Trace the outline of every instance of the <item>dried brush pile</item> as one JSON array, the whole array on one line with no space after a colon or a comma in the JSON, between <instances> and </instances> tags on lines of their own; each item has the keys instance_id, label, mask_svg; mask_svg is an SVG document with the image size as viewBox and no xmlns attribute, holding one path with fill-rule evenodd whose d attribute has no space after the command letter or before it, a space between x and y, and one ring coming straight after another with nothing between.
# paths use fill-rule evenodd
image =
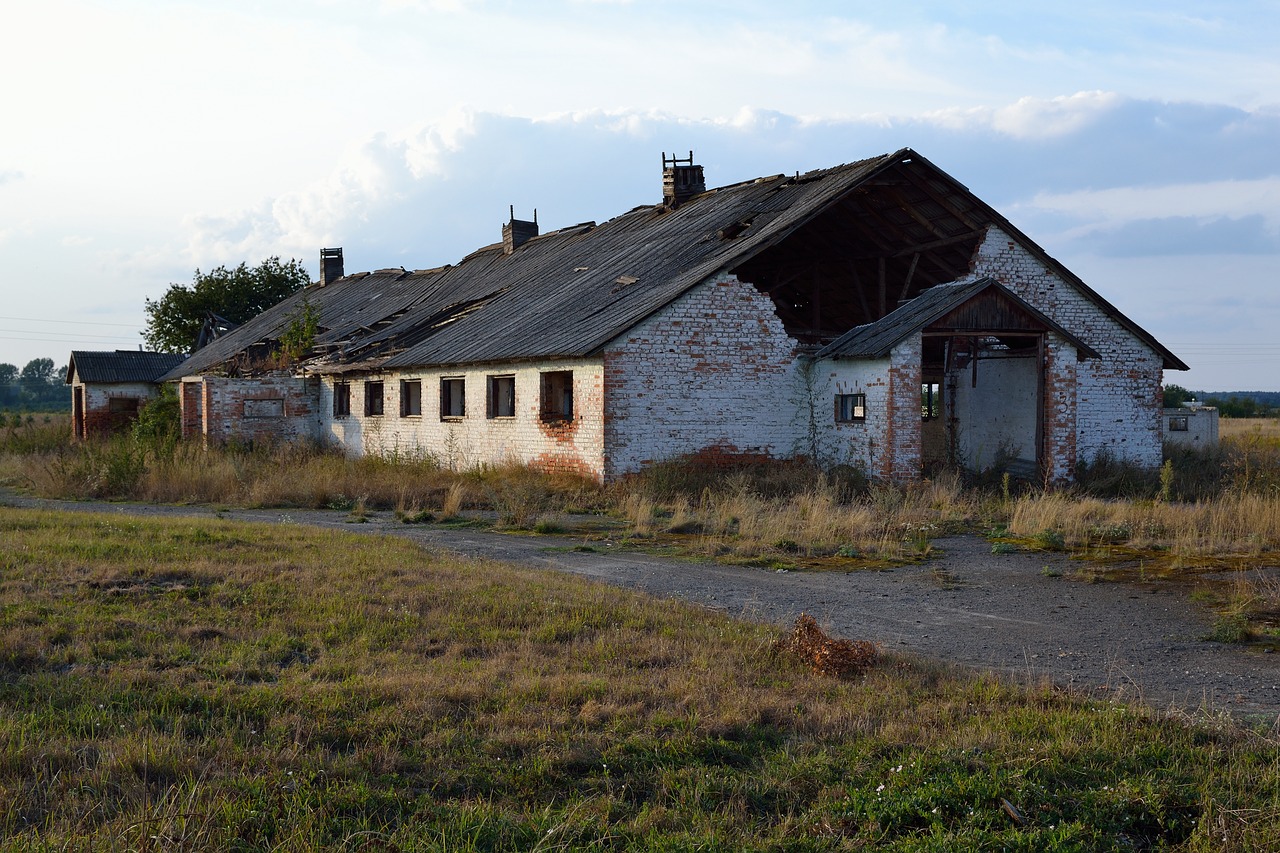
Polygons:
<instances>
[{"instance_id":1,"label":"dried brush pile","mask_svg":"<svg viewBox=\"0 0 1280 853\"><path fill-rule=\"evenodd\" d=\"M813 616L802 613L789 633L777 642L775 650L779 653L801 661L817 673L842 678L850 678L863 674L875 664L878 654L876 646L872 642L836 639L829 636L820 628Z\"/></svg>"}]
</instances>

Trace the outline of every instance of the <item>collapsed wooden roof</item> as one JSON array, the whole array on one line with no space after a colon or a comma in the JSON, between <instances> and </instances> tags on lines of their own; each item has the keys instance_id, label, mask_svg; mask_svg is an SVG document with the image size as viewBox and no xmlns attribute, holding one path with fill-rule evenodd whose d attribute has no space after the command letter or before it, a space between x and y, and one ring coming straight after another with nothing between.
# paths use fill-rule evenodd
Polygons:
<instances>
[{"instance_id":1,"label":"collapsed wooden roof","mask_svg":"<svg viewBox=\"0 0 1280 853\"><path fill-rule=\"evenodd\" d=\"M532 238L508 253L500 242L481 248L455 265L426 270L383 269L307 288L197 352L166 379L221 370L251 370L254 351L269 352L307 305L316 313L320 330L304 370L326 373L591 356L713 274L730 271L770 295L788 333L807 345L822 346L854 327L876 321L933 286L968 276L976 247L992 224L1015 237L1072 285L1161 355L1167 368L1186 369L1186 365L948 175L908 148L892 154L794 176L775 175L702 192L673 209L661 204L641 206L600 225L588 222Z\"/></svg>"}]
</instances>

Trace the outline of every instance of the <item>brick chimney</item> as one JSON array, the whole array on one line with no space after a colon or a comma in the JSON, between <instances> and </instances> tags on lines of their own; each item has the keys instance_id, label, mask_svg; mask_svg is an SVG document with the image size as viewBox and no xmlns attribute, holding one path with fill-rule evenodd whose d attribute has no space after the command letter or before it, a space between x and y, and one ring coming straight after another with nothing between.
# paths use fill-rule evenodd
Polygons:
<instances>
[{"instance_id":1,"label":"brick chimney","mask_svg":"<svg viewBox=\"0 0 1280 853\"><path fill-rule=\"evenodd\" d=\"M322 248L320 258L320 274L319 285L322 287L344 276L343 248L338 248Z\"/></svg>"},{"instance_id":2,"label":"brick chimney","mask_svg":"<svg viewBox=\"0 0 1280 853\"><path fill-rule=\"evenodd\" d=\"M505 254L510 255L517 248L529 240L539 235L536 210L532 221L518 220L514 219L514 206L510 206L510 221L502 226L502 234Z\"/></svg>"},{"instance_id":3,"label":"brick chimney","mask_svg":"<svg viewBox=\"0 0 1280 853\"><path fill-rule=\"evenodd\" d=\"M663 151L663 205L670 210L674 210L690 198L706 191L705 179L702 166L694 164L692 150L687 159L679 159L674 155L668 159Z\"/></svg>"}]
</instances>

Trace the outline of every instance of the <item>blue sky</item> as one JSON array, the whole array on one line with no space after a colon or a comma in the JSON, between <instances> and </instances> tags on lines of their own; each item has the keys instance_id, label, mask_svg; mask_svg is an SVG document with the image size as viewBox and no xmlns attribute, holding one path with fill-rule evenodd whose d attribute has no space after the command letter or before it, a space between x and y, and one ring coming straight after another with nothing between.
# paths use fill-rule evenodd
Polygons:
<instances>
[{"instance_id":1,"label":"blue sky","mask_svg":"<svg viewBox=\"0 0 1280 853\"><path fill-rule=\"evenodd\" d=\"M535 207L544 230L614 215L660 198L660 154L693 149L711 185L822 167L911 146L961 181L1194 367L1166 380L1202 389L1280 389L1280 51L1280 2L1049 4L970 2L887 4L739 2L485 2L481 0L311 0L179 2L45 0L10 12L0 70L7 84L0 154L0 360L18 364L43 355L64 363L71 348L137 347L145 300L207 268L276 256L303 258L314 273L321 246L344 246L348 271L447 264L496 239L510 204L526 217Z\"/></svg>"}]
</instances>

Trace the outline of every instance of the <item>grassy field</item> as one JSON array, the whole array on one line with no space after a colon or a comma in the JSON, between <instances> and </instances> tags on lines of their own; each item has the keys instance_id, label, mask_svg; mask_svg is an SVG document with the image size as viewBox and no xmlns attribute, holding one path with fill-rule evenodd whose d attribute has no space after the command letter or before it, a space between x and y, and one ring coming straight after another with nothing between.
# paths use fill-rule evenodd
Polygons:
<instances>
[{"instance_id":1,"label":"grassy field","mask_svg":"<svg viewBox=\"0 0 1280 853\"><path fill-rule=\"evenodd\" d=\"M1177 720L1129 706L1081 701L1041 685L1019 686L886 656L866 675L845 681L818 675L779 652L773 629L567 577L433 555L405 542L284 526L0 509L0 848L11 850L625 850L1280 850L1280 747L1268 732L1247 732L1222 719Z\"/></svg>"},{"instance_id":2,"label":"grassy field","mask_svg":"<svg viewBox=\"0 0 1280 853\"><path fill-rule=\"evenodd\" d=\"M1280 418L1225 418L1220 420L1220 437L1225 438L1235 438L1243 436L1259 436L1275 439L1280 438Z\"/></svg>"},{"instance_id":3,"label":"grassy field","mask_svg":"<svg viewBox=\"0 0 1280 853\"><path fill-rule=\"evenodd\" d=\"M625 547L775 568L845 571L928 559L935 536L962 531L993 534L1000 547L1068 551L1096 566L1086 574L1091 579L1171 583L1218 611L1223 641L1280 644L1280 421L1223 419L1221 446L1196 452L1170 448L1163 471L1146 471L1103 459L1081 468L1078 485L1067 492L991 477L966 480L953 471L906 487L873 483L851 470L820 471L809 465L780 462L719 471L678 459L608 486L579 478L548 475L510 464L455 472L426 456L348 459L316 446L205 449L150 435L71 445L67 417L37 418L0 428L0 483L48 497L126 499L155 502L342 509L357 515L373 509L395 509L404 519L469 519L502 527L605 537Z\"/></svg>"}]
</instances>

